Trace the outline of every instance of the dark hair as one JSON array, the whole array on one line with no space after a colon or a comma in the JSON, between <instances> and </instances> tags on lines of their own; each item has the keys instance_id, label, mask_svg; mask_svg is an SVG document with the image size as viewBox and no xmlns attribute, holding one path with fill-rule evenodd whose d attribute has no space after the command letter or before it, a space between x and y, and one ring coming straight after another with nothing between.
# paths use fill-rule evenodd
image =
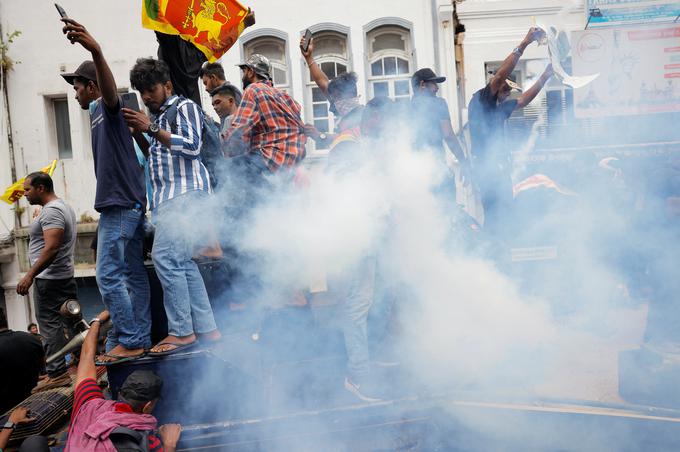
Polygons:
<instances>
[{"instance_id":1,"label":"dark hair","mask_svg":"<svg viewBox=\"0 0 680 452\"><path fill-rule=\"evenodd\" d=\"M344 99L356 97L358 96L357 87L357 75L353 72L352 72L339 75L331 80L328 85L328 95L334 99Z\"/></svg>"},{"instance_id":2,"label":"dark hair","mask_svg":"<svg viewBox=\"0 0 680 452\"><path fill-rule=\"evenodd\" d=\"M130 73L130 78L131 86L138 91L143 92L153 88L157 84L164 84L170 80L170 73L168 65L165 62L151 58L138 58Z\"/></svg>"},{"instance_id":3,"label":"dark hair","mask_svg":"<svg viewBox=\"0 0 680 452\"><path fill-rule=\"evenodd\" d=\"M27 327L27 331L31 332L30 331L34 326L37 327L37 324L35 323L29 323L29 325Z\"/></svg>"},{"instance_id":4,"label":"dark hair","mask_svg":"<svg viewBox=\"0 0 680 452\"><path fill-rule=\"evenodd\" d=\"M79 76L75 76L77 77L74 77L74 82L78 82L86 86L91 82L97 87L98 87L98 84L96 80L92 80L88 78Z\"/></svg>"},{"instance_id":5,"label":"dark hair","mask_svg":"<svg viewBox=\"0 0 680 452\"><path fill-rule=\"evenodd\" d=\"M388 96L377 96L370 100L366 105L362 114L361 132L367 136L376 138L383 134L387 129L392 121L396 120L396 112L395 103Z\"/></svg>"},{"instance_id":6,"label":"dark hair","mask_svg":"<svg viewBox=\"0 0 680 452\"><path fill-rule=\"evenodd\" d=\"M54 190L53 181L49 174L39 171L38 172L34 172L26 176L26 180L28 180L31 186L36 188L42 185L47 193L52 193Z\"/></svg>"},{"instance_id":7,"label":"dark hair","mask_svg":"<svg viewBox=\"0 0 680 452\"><path fill-rule=\"evenodd\" d=\"M8 328L8 324L4 309L2 308L0 308L0 328Z\"/></svg>"},{"instance_id":8,"label":"dark hair","mask_svg":"<svg viewBox=\"0 0 680 452\"><path fill-rule=\"evenodd\" d=\"M211 91L210 92L211 97L214 97L216 95L221 95L233 97L236 104L240 104L242 96L241 92L234 86L226 83L219 86Z\"/></svg>"},{"instance_id":9,"label":"dark hair","mask_svg":"<svg viewBox=\"0 0 680 452\"><path fill-rule=\"evenodd\" d=\"M199 72L199 78L202 78L204 76L214 75L220 80L226 80L224 70L220 63L204 63Z\"/></svg>"}]
</instances>

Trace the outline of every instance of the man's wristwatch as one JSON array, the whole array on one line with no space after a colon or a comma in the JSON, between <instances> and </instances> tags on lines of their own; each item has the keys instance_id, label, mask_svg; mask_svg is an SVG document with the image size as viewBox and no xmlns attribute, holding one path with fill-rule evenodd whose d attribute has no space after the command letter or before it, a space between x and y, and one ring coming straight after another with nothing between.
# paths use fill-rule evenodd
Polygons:
<instances>
[{"instance_id":1,"label":"man's wristwatch","mask_svg":"<svg viewBox=\"0 0 680 452\"><path fill-rule=\"evenodd\" d=\"M7 421L2 428L3 429L9 429L14 430L15 428L15 423L11 422L12 421Z\"/></svg>"},{"instance_id":2,"label":"man's wristwatch","mask_svg":"<svg viewBox=\"0 0 680 452\"><path fill-rule=\"evenodd\" d=\"M153 122L151 123L150 123L147 129L147 133L153 136L154 136L160 131L160 127L157 123Z\"/></svg>"},{"instance_id":3,"label":"man's wristwatch","mask_svg":"<svg viewBox=\"0 0 680 452\"><path fill-rule=\"evenodd\" d=\"M523 52L519 47L517 47L511 52L519 56L522 56Z\"/></svg>"}]
</instances>

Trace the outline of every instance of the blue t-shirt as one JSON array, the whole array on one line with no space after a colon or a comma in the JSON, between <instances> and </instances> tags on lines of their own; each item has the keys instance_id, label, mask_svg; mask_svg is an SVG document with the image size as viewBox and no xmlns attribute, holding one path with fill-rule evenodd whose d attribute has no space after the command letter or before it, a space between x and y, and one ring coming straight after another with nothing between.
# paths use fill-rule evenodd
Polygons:
<instances>
[{"instance_id":1,"label":"blue t-shirt","mask_svg":"<svg viewBox=\"0 0 680 452\"><path fill-rule=\"evenodd\" d=\"M105 106L101 97L90 104L89 109L90 113L95 174L97 179L95 203L94 208L99 212L110 207L134 208L136 206L146 209L146 198L144 169L140 166L135 149L132 136L119 108L114 112L110 112Z\"/></svg>"}]
</instances>

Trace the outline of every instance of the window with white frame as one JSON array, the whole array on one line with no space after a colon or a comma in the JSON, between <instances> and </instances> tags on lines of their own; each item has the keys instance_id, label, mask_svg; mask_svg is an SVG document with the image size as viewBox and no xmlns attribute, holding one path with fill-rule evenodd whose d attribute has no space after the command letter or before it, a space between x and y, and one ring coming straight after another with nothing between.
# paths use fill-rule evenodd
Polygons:
<instances>
[{"instance_id":1,"label":"window with white frame","mask_svg":"<svg viewBox=\"0 0 680 452\"><path fill-rule=\"evenodd\" d=\"M382 26L367 32L367 42L369 70L368 83L370 97L386 96L397 101L408 100L411 94L410 75L413 69L413 62L410 35L409 30L398 26Z\"/></svg>"},{"instance_id":2,"label":"window with white frame","mask_svg":"<svg viewBox=\"0 0 680 452\"><path fill-rule=\"evenodd\" d=\"M348 71L347 35L337 32L323 31L314 34L314 51L313 56L315 61L328 78L332 79ZM330 105L326 97L311 79L308 71L307 78L308 103L307 112L307 117L311 119L317 130L326 133L333 133L335 124L333 115L330 111Z\"/></svg>"},{"instance_id":3,"label":"window with white frame","mask_svg":"<svg viewBox=\"0 0 680 452\"><path fill-rule=\"evenodd\" d=\"M286 46L286 41L277 37L269 36L255 38L249 41L244 46L244 50L246 59L255 54L261 54L268 58L272 67L272 71L273 83L275 87L287 90L290 88L290 76L287 63Z\"/></svg>"}]
</instances>

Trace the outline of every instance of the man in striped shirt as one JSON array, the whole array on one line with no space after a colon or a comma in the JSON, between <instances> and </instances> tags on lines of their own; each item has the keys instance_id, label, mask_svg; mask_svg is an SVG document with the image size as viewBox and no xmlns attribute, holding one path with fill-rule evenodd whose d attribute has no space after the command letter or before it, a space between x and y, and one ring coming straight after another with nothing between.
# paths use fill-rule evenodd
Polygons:
<instances>
[{"instance_id":1,"label":"man in striped shirt","mask_svg":"<svg viewBox=\"0 0 680 452\"><path fill-rule=\"evenodd\" d=\"M194 345L197 340L197 333L203 340L214 341L220 338L204 284L196 264L192 259L195 248L199 246L195 239L206 236L211 222L206 217L208 196L211 192L210 177L200 155L202 141L203 113L200 107L193 101L174 95L168 68L164 62L148 58L139 58L130 73L131 85L141 93L143 101L153 115L153 121L143 113L126 109L122 109L128 125L136 131L144 132L151 136L149 148L149 164L153 195L150 203L156 228L152 253L155 269L163 288L165 309L168 319L168 336L150 350L150 355L167 355Z\"/></svg>"}]
</instances>

